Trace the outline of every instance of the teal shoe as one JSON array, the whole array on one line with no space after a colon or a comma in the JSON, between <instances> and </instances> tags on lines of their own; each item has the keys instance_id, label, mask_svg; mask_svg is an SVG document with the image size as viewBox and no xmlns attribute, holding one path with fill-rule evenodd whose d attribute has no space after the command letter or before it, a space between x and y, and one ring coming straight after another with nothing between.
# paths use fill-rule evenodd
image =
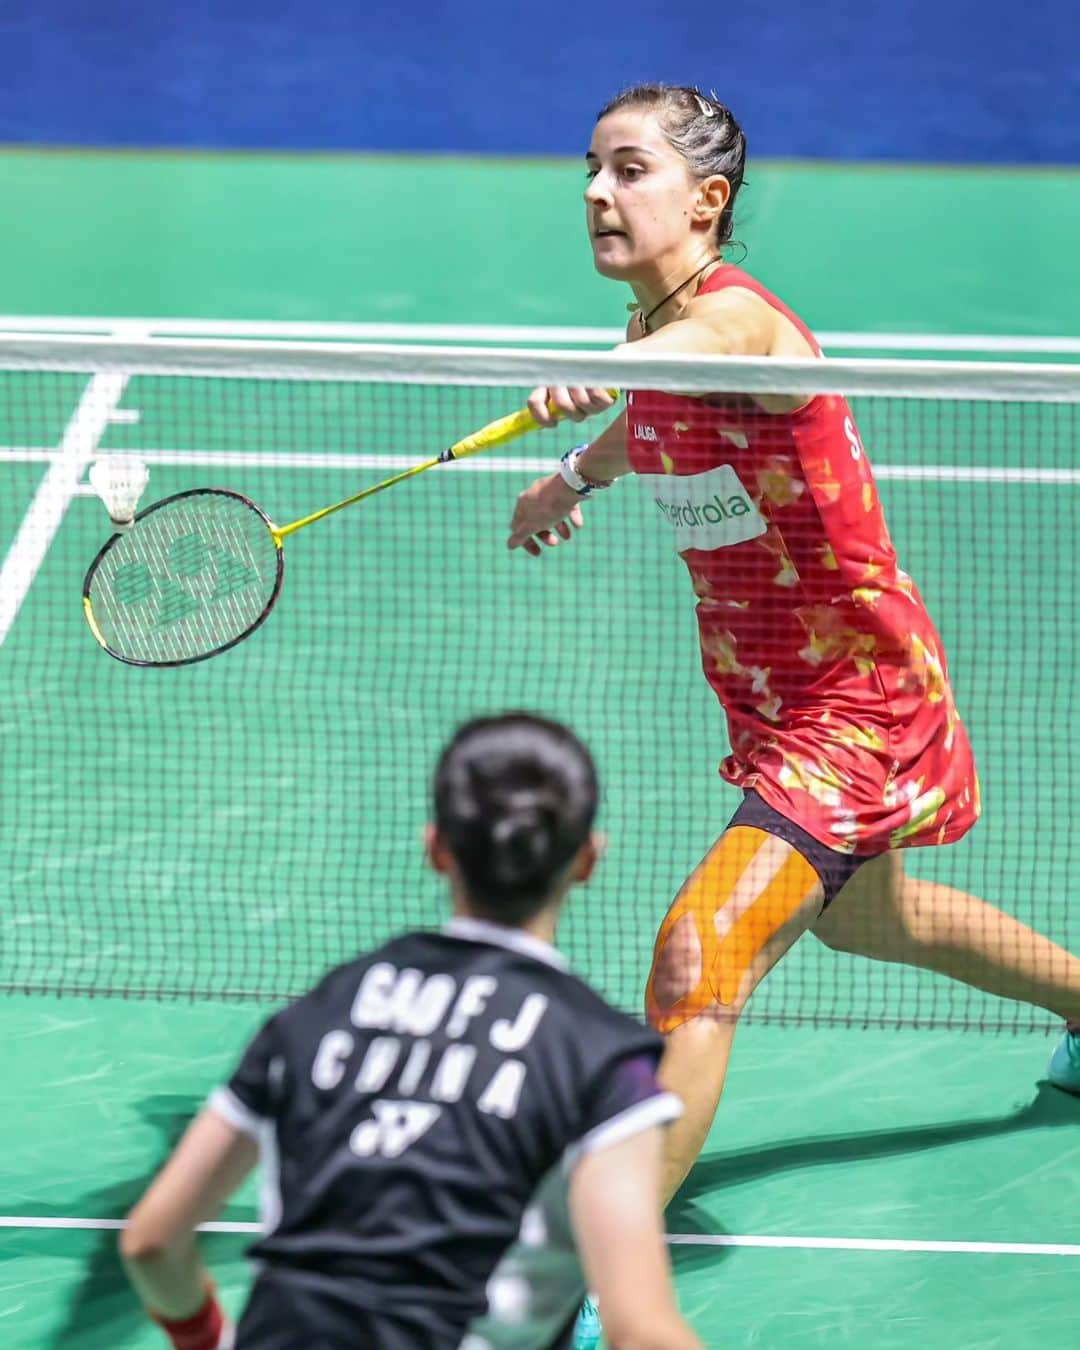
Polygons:
<instances>
[{"instance_id":1,"label":"teal shoe","mask_svg":"<svg viewBox=\"0 0 1080 1350\"><path fill-rule=\"evenodd\" d=\"M586 1297L578 1316L574 1331L572 1350L595 1350L599 1346L602 1330L597 1303L590 1297Z\"/></svg>"},{"instance_id":2,"label":"teal shoe","mask_svg":"<svg viewBox=\"0 0 1080 1350\"><path fill-rule=\"evenodd\" d=\"M1047 1078L1054 1085L1069 1092L1080 1094L1080 1025L1073 1024L1069 1027L1053 1052L1047 1071Z\"/></svg>"}]
</instances>

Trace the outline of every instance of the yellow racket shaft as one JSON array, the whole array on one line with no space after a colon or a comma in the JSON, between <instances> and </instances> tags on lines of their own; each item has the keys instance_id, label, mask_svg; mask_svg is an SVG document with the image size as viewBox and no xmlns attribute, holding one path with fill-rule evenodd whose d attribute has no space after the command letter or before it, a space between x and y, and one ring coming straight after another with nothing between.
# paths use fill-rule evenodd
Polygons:
<instances>
[{"instance_id":1,"label":"yellow racket shaft","mask_svg":"<svg viewBox=\"0 0 1080 1350\"><path fill-rule=\"evenodd\" d=\"M538 428L539 424L527 407L496 420L457 442L440 454L314 513L283 526L270 526L275 544L280 547L286 537L323 518L419 474L439 464L454 461L508 443ZM610 396L617 398L618 390L608 389ZM551 406L551 411L557 415L557 410Z\"/></svg>"}]
</instances>

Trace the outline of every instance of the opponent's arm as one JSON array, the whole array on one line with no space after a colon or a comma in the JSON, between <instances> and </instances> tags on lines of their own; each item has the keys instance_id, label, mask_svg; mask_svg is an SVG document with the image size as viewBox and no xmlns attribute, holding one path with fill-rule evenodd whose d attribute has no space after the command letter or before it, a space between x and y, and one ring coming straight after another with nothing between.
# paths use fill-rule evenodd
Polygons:
<instances>
[{"instance_id":1,"label":"opponent's arm","mask_svg":"<svg viewBox=\"0 0 1080 1350\"><path fill-rule=\"evenodd\" d=\"M660 1204L661 1127L651 1126L622 1141L585 1154L576 1166L569 1188L570 1214L590 1289L597 1293L607 1342L614 1350L703 1350L702 1343L682 1319L675 1304Z\"/></svg>"},{"instance_id":2,"label":"opponent's arm","mask_svg":"<svg viewBox=\"0 0 1080 1350\"><path fill-rule=\"evenodd\" d=\"M215 1350L226 1333L226 1322L215 1297L213 1284L197 1250L195 1229L214 1216L255 1165L257 1145L212 1110L205 1110L193 1121L173 1154L130 1215L120 1238L120 1251L127 1273L150 1315L161 1324L174 1344L190 1350Z\"/></svg>"}]
</instances>

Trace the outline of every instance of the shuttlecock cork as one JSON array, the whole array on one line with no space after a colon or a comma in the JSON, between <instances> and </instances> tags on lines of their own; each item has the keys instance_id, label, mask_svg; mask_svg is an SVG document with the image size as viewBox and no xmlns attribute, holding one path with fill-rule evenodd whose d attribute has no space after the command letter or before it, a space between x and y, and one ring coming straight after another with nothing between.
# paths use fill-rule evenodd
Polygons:
<instances>
[{"instance_id":1,"label":"shuttlecock cork","mask_svg":"<svg viewBox=\"0 0 1080 1350\"><path fill-rule=\"evenodd\" d=\"M148 483L149 472L145 463L135 455L108 455L96 459L89 470L89 482L106 507L112 522L118 533L131 527L138 502Z\"/></svg>"}]
</instances>

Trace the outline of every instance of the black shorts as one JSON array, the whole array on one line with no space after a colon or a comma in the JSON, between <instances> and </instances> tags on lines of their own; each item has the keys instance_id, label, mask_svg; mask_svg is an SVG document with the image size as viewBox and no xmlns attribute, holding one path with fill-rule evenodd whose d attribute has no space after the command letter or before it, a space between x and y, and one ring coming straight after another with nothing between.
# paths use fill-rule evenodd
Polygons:
<instances>
[{"instance_id":1,"label":"black shorts","mask_svg":"<svg viewBox=\"0 0 1080 1350\"><path fill-rule=\"evenodd\" d=\"M824 891L823 912L862 865L881 854L853 854L831 849L764 801L755 791L747 790L742 802L729 822L728 828L739 825L753 827L773 835L793 846L817 873Z\"/></svg>"},{"instance_id":2,"label":"black shorts","mask_svg":"<svg viewBox=\"0 0 1080 1350\"><path fill-rule=\"evenodd\" d=\"M448 1327L445 1320L436 1313L428 1320L418 1308L413 1315L397 1315L375 1311L306 1287L302 1283L263 1274L257 1279L246 1308L237 1325L235 1350L458 1350L464 1329Z\"/></svg>"}]
</instances>

